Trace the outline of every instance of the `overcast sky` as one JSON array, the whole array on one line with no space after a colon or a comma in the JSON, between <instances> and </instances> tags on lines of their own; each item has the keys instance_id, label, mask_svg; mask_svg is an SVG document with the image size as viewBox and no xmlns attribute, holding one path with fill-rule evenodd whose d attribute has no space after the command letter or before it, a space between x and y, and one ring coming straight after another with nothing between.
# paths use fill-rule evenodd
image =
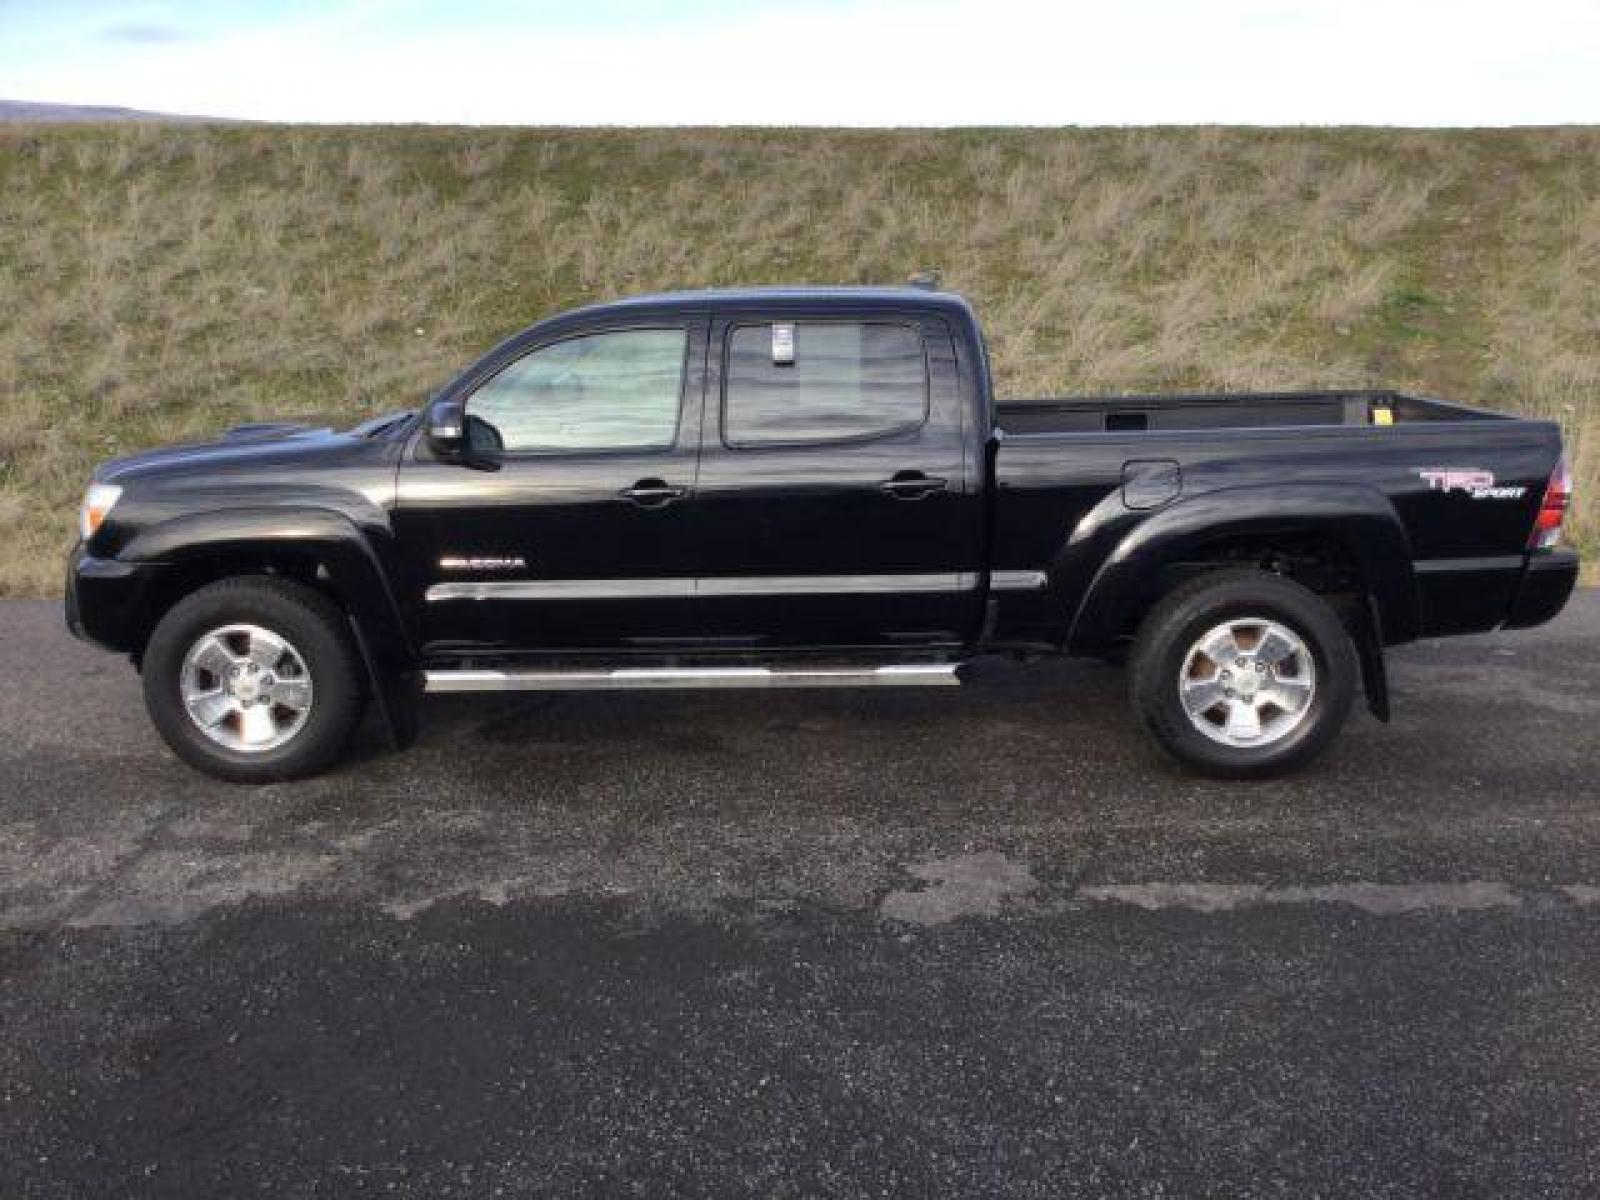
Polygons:
<instances>
[{"instance_id":1,"label":"overcast sky","mask_svg":"<svg viewBox=\"0 0 1600 1200\"><path fill-rule=\"evenodd\" d=\"M782 124L883 125L1184 123L1474 125L1600 122L1600 0L983 0L973 3L884 0L564 0L554 3L501 0L208 0L0 0L0 97L282 121L558 124Z\"/></svg>"}]
</instances>

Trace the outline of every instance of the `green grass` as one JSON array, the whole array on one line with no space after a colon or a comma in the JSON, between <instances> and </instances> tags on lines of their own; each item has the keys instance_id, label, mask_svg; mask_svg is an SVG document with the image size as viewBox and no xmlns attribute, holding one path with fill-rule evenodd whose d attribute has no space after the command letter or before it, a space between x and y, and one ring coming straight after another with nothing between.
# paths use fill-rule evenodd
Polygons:
<instances>
[{"instance_id":1,"label":"green grass","mask_svg":"<svg viewBox=\"0 0 1600 1200\"><path fill-rule=\"evenodd\" d=\"M207 435L242 420L278 416L350 417L411 404L497 338L561 307L641 290L761 282L897 282L928 266L977 303L989 329L1003 394L1385 385L1556 418L1565 426L1579 494L1573 534L1592 553L1600 544L1600 130L1449 131L1309 130L618 131L168 126L0 127L0 523L12 532L0 554L0 594L54 591L83 481L98 459L136 447Z\"/></svg>"}]
</instances>

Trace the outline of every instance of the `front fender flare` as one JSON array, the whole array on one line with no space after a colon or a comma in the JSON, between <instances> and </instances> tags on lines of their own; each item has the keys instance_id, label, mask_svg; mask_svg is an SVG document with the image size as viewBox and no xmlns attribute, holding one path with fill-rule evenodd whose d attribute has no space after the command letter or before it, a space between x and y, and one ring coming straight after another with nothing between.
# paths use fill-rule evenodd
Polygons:
<instances>
[{"instance_id":1,"label":"front fender flare","mask_svg":"<svg viewBox=\"0 0 1600 1200\"><path fill-rule=\"evenodd\" d=\"M390 582L387 530L366 531L342 512L312 507L229 508L178 516L141 530L118 554L120 561L158 563L180 568L204 564L208 558L270 556L273 551L289 550L315 560L325 571L331 588L343 602L376 666L389 673L402 673L414 666L414 654L401 611Z\"/></svg>"}]
</instances>

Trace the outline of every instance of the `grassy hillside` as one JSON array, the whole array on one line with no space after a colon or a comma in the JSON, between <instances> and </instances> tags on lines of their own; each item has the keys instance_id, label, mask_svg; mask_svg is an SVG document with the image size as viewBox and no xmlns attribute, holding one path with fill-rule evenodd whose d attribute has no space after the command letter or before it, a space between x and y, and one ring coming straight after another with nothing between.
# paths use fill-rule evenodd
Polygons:
<instances>
[{"instance_id":1,"label":"grassy hillside","mask_svg":"<svg viewBox=\"0 0 1600 1200\"><path fill-rule=\"evenodd\" d=\"M0 511L0 594L55 590L83 481L96 460L126 449L210 433L246 418L309 414L358 415L409 404L503 334L565 305L639 290L745 282L888 282L933 265L984 312L1005 393L1390 384L1558 418L1568 428L1579 491L1578 536L1595 551L1600 519L1600 129L1476 132L1145 130L899 132L613 131L0 126Z\"/></svg>"}]
</instances>

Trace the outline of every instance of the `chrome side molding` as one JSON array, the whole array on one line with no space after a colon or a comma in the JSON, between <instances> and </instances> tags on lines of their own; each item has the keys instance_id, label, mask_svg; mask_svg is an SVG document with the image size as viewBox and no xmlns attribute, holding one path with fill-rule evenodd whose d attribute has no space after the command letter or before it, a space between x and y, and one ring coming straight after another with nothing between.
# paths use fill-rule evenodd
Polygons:
<instances>
[{"instance_id":1,"label":"chrome side molding","mask_svg":"<svg viewBox=\"0 0 1600 1200\"><path fill-rule=\"evenodd\" d=\"M436 583L428 587L424 596L428 602L463 600L689 599L699 597L945 593L972 591L978 587L979 577L975 572L891 573L860 575L678 577L599 579L513 580L477 579ZM447 559L452 564L501 563L500 559Z\"/></svg>"},{"instance_id":2,"label":"chrome side molding","mask_svg":"<svg viewBox=\"0 0 1600 1200\"><path fill-rule=\"evenodd\" d=\"M830 688L959 686L958 663L946 664L895 664L872 667L806 667L777 669L762 667L622 668L606 670L501 670L495 669L429 670L424 672L424 692L432 693L539 691L656 690L755 688Z\"/></svg>"},{"instance_id":3,"label":"chrome side molding","mask_svg":"<svg viewBox=\"0 0 1600 1200\"><path fill-rule=\"evenodd\" d=\"M1049 579L1047 573L1039 570L996 570L991 573L991 588L996 591L1032 591L1041 590L1048 586Z\"/></svg>"}]
</instances>

